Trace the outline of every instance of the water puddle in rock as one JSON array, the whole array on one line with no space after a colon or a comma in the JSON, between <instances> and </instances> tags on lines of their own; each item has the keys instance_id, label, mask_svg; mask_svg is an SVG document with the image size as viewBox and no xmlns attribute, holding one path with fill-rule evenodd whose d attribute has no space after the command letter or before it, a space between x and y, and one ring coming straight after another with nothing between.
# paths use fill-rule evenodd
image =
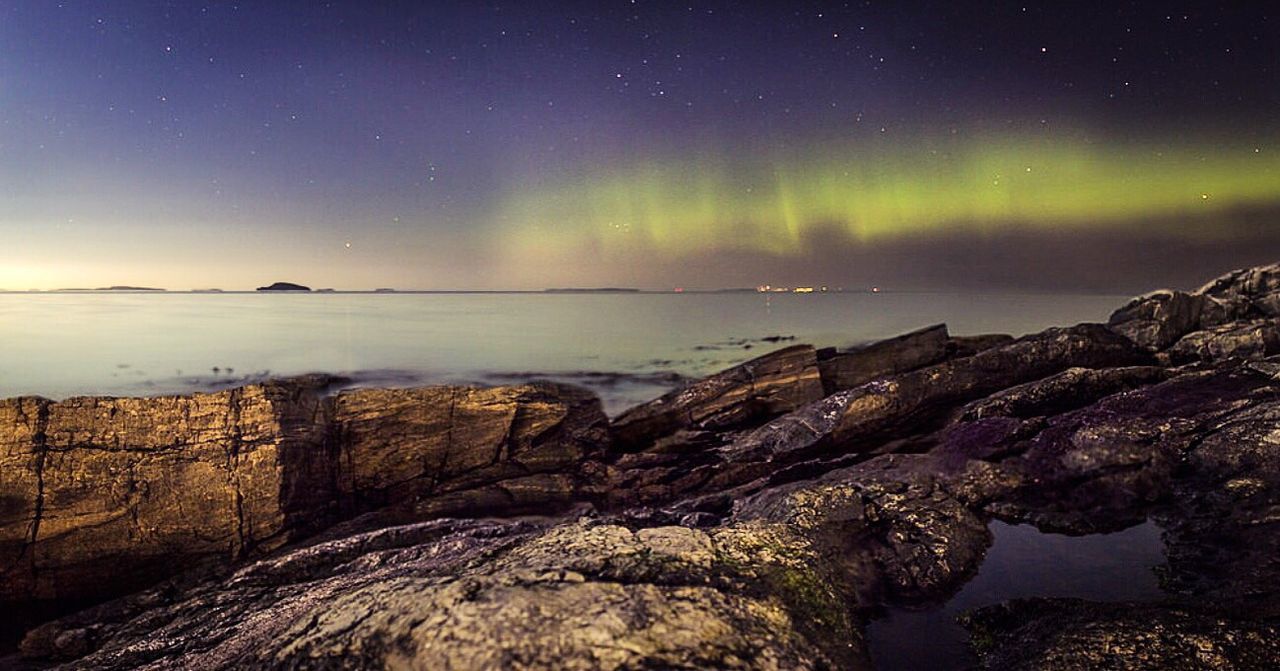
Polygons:
<instances>
[{"instance_id":1,"label":"water puddle in rock","mask_svg":"<svg viewBox=\"0 0 1280 671\"><path fill-rule=\"evenodd\" d=\"M978 573L947 602L924 610L890 609L885 617L871 621L867 627L867 640L874 666L881 671L928 669L935 671L970 668L977 661L968 647L968 632L955 621L957 616L970 609L1025 597L1073 597L1098 601L1151 600L1161 595L1153 568L1165 562L1159 528L1149 522L1115 533L1074 537L1040 532L1030 525L1011 525L993 520L989 526L995 538Z\"/></svg>"}]
</instances>

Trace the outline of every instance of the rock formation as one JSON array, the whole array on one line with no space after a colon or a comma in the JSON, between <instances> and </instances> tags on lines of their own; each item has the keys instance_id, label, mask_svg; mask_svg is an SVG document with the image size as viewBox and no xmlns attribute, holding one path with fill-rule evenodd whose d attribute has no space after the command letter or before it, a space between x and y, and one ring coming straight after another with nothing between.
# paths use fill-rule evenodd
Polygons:
<instances>
[{"instance_id":1,"label":"rock formation","mask_svg":"<svg viewBox=\"0 0 1280 671\"><path fill-rule=\"evenodd\" d=\"M677 390L607 421L593 395L573 387L543 383L493 388L443 387L327 393L325 378L283 380L211 394L149 399L12 399L0 403L0 599L13 608L115 598L47 622L26 621L21 662L70 669L484 668L595 669L657 668L870 669L863 626L884 607L942 600L977 571L991 540L986 521L995 518L1073 534L1116 530L1151 519L1163 530L1162 598L1127 605L1040 598L994 604L966 615L980 669L1274 668L1280 664L1280 395L1280 267L1232 272L1194 292L1156 292L1120 308L1105 326L1086 324L1024 336L951 337L942 325L849 351L788 347Z\"/></svg>"},{"instance_id":2,"label":"rock formation","mask_svg":"<svg viewBox=\"0 0 1280 671\"><path fill-rule=\"evenodd\" d=\"M235 560L268 552L350 514L372 509L408 508L427 498L432 512L483 511L487 505L509 513L522 505L538 509L591 496L581 481L592 469L584 462L602 457L606 421L596 399L575 388L547 384L483 389L448 387L402 390L358 390L322 399L323 379L308 378L254 385L211 394L158 398L75 398L56 403L36 398L11 399L0 404L0 486L4 502L0 519L0 599L10 601L94 598L141 586L178 567Z\"/></svg>"}]
</instances>

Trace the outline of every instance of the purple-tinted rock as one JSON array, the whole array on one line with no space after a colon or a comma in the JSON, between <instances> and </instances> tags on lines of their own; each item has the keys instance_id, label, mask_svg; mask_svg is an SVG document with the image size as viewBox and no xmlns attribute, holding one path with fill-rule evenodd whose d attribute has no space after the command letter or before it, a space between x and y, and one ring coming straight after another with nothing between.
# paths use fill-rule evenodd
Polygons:
<instances>
[{"instance_id":1,"label":"purple-tinted rock","mask_svg":"<svg viewBox=\"0 0 1280 671\"><path fill-rule=\"evenodd\" d=\"M611 427L614 443L620 450L631 451L647 448L656 441L681 429L720 430L748 428L821 398L823 390L816 356L812 346L798 345L773 352L699 381L625 412L614 420Z\"/></svg>"},{"instance_id":2,"label":"purple-tinted rock","mask_svg":"<svg viewBox=\"0 0 1280 671\"><path fill-rule=\"evenodd\" d=\"M939 324L852 350L838 353L820 362L819 366L821 373L824 391L828 395L843 390L852 388L878 378L912 370L942 361L948 356L949 335L945 325Z\"/></svg>"}]
</instances>

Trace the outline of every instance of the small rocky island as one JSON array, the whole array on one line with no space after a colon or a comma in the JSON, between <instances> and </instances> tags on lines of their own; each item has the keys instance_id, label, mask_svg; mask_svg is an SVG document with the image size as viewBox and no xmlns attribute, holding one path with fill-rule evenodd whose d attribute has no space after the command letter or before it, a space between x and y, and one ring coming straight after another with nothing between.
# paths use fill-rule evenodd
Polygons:
<instances>
[{"instance_id":1,"label":"small rocky island","mask_svg":"<svg viewBox=\"0 0 1280 671\"><path fill-rule=\"evenodd\" d=\"M312 290L308 287L303 285L287 282L276 282L270 285L256 288L256 291L263 292L309 292Z\"/></svg>"},{"instance_id":2,"label":"small rocky island","mask_svg":"<svg viewBox=\"0 0 1280 671\"><path fill-rule=\"evenodd\" d=\"M1049 532L1089 535L1152 522L1162 530L1165 563L1158 568L1162 597L1137 604L1034 597L992 605L964 615L979 669L1268 669L1280 660L1280 265L1230 272L1194 292L1161 291L1134 299L1103 324L1082 324L1024 336L953 336L941 325L850 351L791 345L609 418L591 393L563 384L328 391L336 379L313 375L211 393L159 398L17 398L0 402L0 597L9 613L32 613L12 664L65 669L637 669L641 668L870 669L864 624L881 608L943 600L976 573L991 542L989 520L1030 524Z\"/></svg>"}]
</instances>

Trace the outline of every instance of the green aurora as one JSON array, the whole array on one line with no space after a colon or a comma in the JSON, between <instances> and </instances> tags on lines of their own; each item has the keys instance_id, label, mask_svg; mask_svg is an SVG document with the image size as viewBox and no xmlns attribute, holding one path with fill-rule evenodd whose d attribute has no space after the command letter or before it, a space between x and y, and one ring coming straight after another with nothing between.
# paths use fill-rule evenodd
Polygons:
<instances>
[{"instance_id":1,"label":"green aurora","mask_svg":"<svg viewBox=\"0 0 1280 671\"><path fill-rule=\"evenodd\" d=\"M902 237L971 231L1092 229L1129 230L1188 215L1177 231L1161 231L1187 239L1209 240L1232 232L1214 224L1213 213L1280 203L1280 155L1271 139L1243 142L1201 138L1177 142L1095 140L1079 133L1069 137L1005 136L950 136L896 142L888 137L872 142L821 147L755 161L703 156L673 160L641 161L619 168L567 175L511 193L500 208L504 244L517 256L561 255L581 248L612 255L644 250L677 255L732 249L783 255L802 254L807 236L833 232L863 246Z\"/></svg>"}]
</instances>

